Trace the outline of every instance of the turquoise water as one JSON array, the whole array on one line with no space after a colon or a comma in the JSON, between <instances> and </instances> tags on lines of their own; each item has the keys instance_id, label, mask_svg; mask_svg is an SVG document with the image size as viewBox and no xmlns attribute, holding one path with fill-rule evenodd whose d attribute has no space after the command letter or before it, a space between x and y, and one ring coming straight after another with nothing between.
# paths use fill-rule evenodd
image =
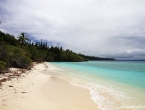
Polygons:
<instances>
[{"instance_id":1,"label":"turquoise water","mask_svg":"<svg viewBox=\"0 0 145 110\"><path fill-rule=\"evenodd\" d=\"M50 63L58 68L57 73L58 74L62 74L63 78L69 79L71 84L88 89L90 90L90 94L92 95L91 99L93 99L95 103L97 103L102 110L117 110L124 109L120 107L126 105L140 105L145 106L145 82L144 84L145 78L145 62L143 61L90 61L86 62L58 62Z\"/></svg>"}]
</instances>

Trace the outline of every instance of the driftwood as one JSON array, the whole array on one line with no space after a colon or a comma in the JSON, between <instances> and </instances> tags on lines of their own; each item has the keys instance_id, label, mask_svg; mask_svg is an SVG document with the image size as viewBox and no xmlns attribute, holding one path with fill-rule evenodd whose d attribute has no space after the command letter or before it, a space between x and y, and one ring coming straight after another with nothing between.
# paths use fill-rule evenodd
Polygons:
<instances>
[{"instance_id":1,"label":"driftwood","mask_svg":"<svg viewBox=\"0 0 145 110\"><path fill-rule=\"evenodd\" d=\"M4 78L0 79L0 87L2 84L2 82L6 82L7 80L7 78Z\"/></svg>"},{"instance_id":2,"label":"driftwood","mask_svg":"<svg viewBox=\"0 0 145 110\"><path fill-rule=\"evenodd\" d=\"M11 80L11 78L17 78L21 76L21 74L25 73L27 71L24 69L21 69L17 70L12 70L14 71L8 70L8 73L3 74L1 79L0 80L0 85L1 87L3 81L4 82Z\"/></svg>"},{"instance_id":3,"label":"driftwood","mask_svg":"<svg viewBox=\"0 0 145 110\"><path fill-rule=\"evenodd\" d=\"M6 82L7 80L7 78L2 78L1 80L0 78L0 82Z\"/></svg>"}]
</instances>

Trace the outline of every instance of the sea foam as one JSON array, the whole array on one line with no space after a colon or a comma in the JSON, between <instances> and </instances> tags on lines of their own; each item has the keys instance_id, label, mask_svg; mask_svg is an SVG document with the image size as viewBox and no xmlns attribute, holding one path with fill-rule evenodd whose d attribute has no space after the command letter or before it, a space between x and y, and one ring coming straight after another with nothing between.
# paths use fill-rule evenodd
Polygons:
<instances>
[{"instance_id":1,"label":"sea foam","mask_svg":"<svg viewBox=\"0 0 145 110\"><path fill-rule=\"evenodd\" d=\"M105 87L98 84L93 83L89 83L83 82L76 80L72 80L74 81L70 82L70 84L76 86L88 89L90 91L91 97L90 97L94 102L98 104L98 107L102 110L120 110L123 100L131 99L128 97L130 96L126 96L125 93L118 91L114 90L112 87Z\"/></svg>"}]
</instances>

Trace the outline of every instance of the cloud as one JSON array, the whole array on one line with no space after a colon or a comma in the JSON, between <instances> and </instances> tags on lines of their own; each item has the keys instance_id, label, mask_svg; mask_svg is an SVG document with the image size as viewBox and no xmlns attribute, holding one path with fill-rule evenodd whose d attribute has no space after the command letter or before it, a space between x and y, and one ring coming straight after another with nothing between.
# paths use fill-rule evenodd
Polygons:
<instances>
[{"instance_id":1,"label":"cloud","mask_svg":"<svg viewBox=\"0 0 145 110\"><path fill-rule=\"evenodd\" d=\"M65 48L65 49L69 48L78 53L82 53L88 55L92 55L106 57L114 57L118 59L124 58L131 59L145 59L144 54L145 50L143 46L145 41L145 20L144 22L145 16L145 6L144 8L145 1L143 0L138 1L138 0L104 0L59 0L17 0L13 1L7 0L1 0L0 3L0 20L2 23L0 26L0 30L18 36L21 32L25 32L29 34L29 36L38 40L42 39L47 40L55 45L61 46Z\"/></svg>"}]
</instances>

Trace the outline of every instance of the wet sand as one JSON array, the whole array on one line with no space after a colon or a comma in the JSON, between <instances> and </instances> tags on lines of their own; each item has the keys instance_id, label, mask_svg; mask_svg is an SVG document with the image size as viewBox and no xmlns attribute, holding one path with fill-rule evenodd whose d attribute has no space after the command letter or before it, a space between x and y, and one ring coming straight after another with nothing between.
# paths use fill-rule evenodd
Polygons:
<instances>
[{"instance_id":1,"label":"wet sand","mask_svg":"<svg viewBox=\"0 0 145 110\"><path fill-rule=\"evenodd\" d=\"M98 110L97 104L94 103L92 99L91 101L91 95L89 94L89 90L82 88L74 86L70 84L69 83L69 82L58 78L53 76L51 76L50 80L45 84L43 88L43 92L47 97L47 98L53 102L55 102L56 106L57 109L55 110Z\"/></svg>"}]
</instances>

